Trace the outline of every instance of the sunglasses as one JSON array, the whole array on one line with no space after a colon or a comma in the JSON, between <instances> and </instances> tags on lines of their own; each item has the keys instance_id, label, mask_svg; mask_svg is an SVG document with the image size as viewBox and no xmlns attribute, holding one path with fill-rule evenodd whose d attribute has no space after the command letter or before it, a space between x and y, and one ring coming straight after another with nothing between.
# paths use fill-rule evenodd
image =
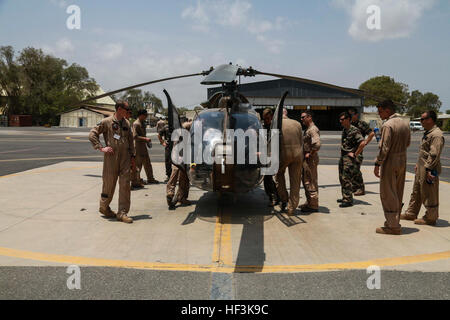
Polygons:
<instances>
[{"instance_id":1,"label":"sunglasses","mask_svg":"<svg viewBox=\"0 0 450 320\"><path fill-rule=\"evenodd\" d=\"M425 118L421 118L420 121L422 122L430 118L431 117L427 117Z\"/></svg>"}]
</instances>

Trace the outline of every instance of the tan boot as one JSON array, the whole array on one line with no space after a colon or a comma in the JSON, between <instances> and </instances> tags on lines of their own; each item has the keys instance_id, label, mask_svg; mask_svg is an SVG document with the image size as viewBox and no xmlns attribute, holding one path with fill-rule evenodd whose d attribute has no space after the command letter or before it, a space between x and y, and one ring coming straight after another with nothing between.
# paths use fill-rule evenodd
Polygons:
<instances>
[{"instance_id":1,"label":"tan boot","mask_svg":"<svg viewBox=\"0 0 450 320\"><path fill-rule=\"evenodd\" d=\"M381 227L376 229L376 233L381 234L397 235L401 235L401 229L393 229L385 227Z\"/></svg>"},{"instance_id":2,"label":"tan boot","mask_svg":"<svg viewBox=\"0 0 450 320\"><path fill-rule=\"evenodd\" d=\"M355 196L364 196L365 195L365 191L361 190L359 190L354 193L352 194Z\"/></svg>"},{"instance_id":3,"label":"tan boot","mask_svg":"<svg viewBox=\"0 0 450 320\"><path fill-rule=\"evenodd\" d=\"M400 217L401 220L407 220L412 221L416 220L417 217L414 216L406 213L405 214L401 214Z\"/></svg>"},{"instance_id":4,"label":"tan boot","mask_svg":"<svg viewBox=\"0 0 450 320\"><path fill-rule=\"evenodd\" d=\"M117 220L125 223L132 223L133 221L134 220L126 215L128 214L119 214L121 215L117 215Z\"/></svg>"},{"instance_id":5,"label":"tan boot","mask_svg":"<svg viewBox=\"0 0 450 320\"><path fill-rule=\"evenodd\" d=\"M190 201L186 199L183 199L177 202L179 203L183 206L188 206L192 205L191 201Z\"/></svg>"},{"instance_id":6,"label":"tan boot","mask_svg":"<svg viewBox=\"0 0 450 320\"><path fill-rule=\"evenodd\" d=\"M295 214L295 210L291 209L288 209L287 214L289 216L294 216Z\"/></svg>"},{"instance_id":7,"label":"tan boot","mask_svg":"<svg viewBox=\"0 0 450 320\"><path fill-rule=\"evenodd\" d=\"M104 208L100 208L99 211L102 215L103 214L105 217L112 218L116 217L116 213L110 209L110 207L107 208L106 209Z\"/></svg>"},{"instance_id":8,"label":"tan boot","mask_svg":"<svg viewBox=\"0 0 450 320\"><path fill-rule=\"evenodd\" d=\"M299 208L301 209L309 207L309 205L307 202L303 204L298 207Z\"/></svg>"},{"instance_id":9,"label":"tan boot","mask_svg":"<svg viewBox=\"0 0 450 320\"><path fill-rule=\"evenodd\" d=\"M415 219L414 222L415 224L420 225L429 225L434 226L436 225L436 221L433 222L433 221L426 220L425 218L421 218L419 219Z\"/></svg>"}]
</instances>

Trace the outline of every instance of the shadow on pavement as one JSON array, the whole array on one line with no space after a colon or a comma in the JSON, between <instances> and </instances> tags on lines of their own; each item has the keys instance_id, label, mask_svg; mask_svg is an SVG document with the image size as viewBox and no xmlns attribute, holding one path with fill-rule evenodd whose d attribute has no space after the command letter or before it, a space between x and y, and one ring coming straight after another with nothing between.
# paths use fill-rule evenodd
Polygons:
<instances>
[{"instance_id":1,"label":"shadow on pavement","mask_svg":"<svg viewBox=\"0 0 450 320\"><path fill-rule=\"evenodd\" d=\"M145 220L149 220L153 218L149 215L140 215L138 216L130 216L134 221Z\"/></svg>"},{"instance_id":2,"label":"shadow on pavement","mask_svg":"<svg viewBox=\"0 0 450 320\"><path fill-rule=\"evenodd\" d=\"M403 227L402 225L402 234L405 235L415 233L420 231L419 229L415 228Z\"/></svg>"}]
</instances>

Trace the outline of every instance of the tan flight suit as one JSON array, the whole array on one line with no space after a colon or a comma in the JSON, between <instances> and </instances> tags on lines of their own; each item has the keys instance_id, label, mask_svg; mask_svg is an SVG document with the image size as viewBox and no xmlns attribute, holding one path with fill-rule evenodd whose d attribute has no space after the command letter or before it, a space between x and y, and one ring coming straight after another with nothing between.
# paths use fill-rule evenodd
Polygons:
<instances>
[{"instance_id":1,"label":"tan flight suit","mask_svg":"<svg viewBox=\"0 0 450 320\"><path fill-rule=\"evenodd\" d=\"M417 169L409 206L405 214L417 218L422 204L425 206L426 210L424 220L432 223L436 222L439 216L438 212L439 206L439 180L438 175L434 180L433 185L426 182L427 171L435 170L439 175L441 172L441 167L440 158L444 143L444 139L442 131L435 125L431 130L425 132L419 151L419 155L417 163Z\"/></svg>"},{"instance_id":2,"label":"tan flight suit","mask_svg":"<svg viewBox=\"0 0 450 320\"><path fill-rule=\"evenodd\" d=\"M167 123L163 120L159 120L157 123L156 127L156 131L159 133L164 127L166 124Z\"/></svg>"},{"instance_id":3,"label":"tan flight suit","mask_svg":"<svg viewBox=\"0 0 450 320\"><path fill-rule=\"evenodd\" d=\"M385 227L394 230L401 230L400 222L399 224L404 189L407 157L407 148L409 147L411 138L408 123L397 114L393 114L383 125L381 131L381 139L379 145L380 150L376 160L376 164L380 165L380 196L386 220Z\"/></svg>"},{"instance_id":4,"label":"tan flight suit","mask_svg":"<svg viewBox=\"0 0 450 320\"><path fill-rule=\"evenodd\" d=\"M155 180L153 175L153 171L152 166L147 148L147 142L143 140L139 139L139 137L146 137L146 130L144 126L138 118L133 124L133 137L135 142L136 156L136 170L135 175L133 178L133 185L139 185L141 180L140 177L140 173L143 165L145 170L147 178L147 183Z\"/></svg>"},{"instance_id":5,"label":"tan flight suit","mask_svg":"<svg viewBox=\"0 0 450 320\"><path fill-rule=\"evenodd\" d=\"M113 197L117 181L119 179L118 217L128 213L130 208L130 197L131 193L130 188L131 157L135 157L135 148L134 148L132 131L128 120L123 119L119 122L114 115L103 119L99 124L90 131L89 139L95 149L101 149L100 135L103 134L106 145L112 148L114 152L113 154L104 154L103 171L103 181L102 192L100 202L100 209L108 210Z\"/></svg>"},{"instance_id":6,"label":"tan flight suit","mask_svg":"<svg viewBox=\"0 0 450 320\"><path fill-rule=\"evenodd\" d=\"M306 129L303 139L304 142L303 147L303 154L310 153L310 154L310 156L307 160L304 156L303 166L303 170L302 181L304 186L307 202L303 205L316 210L319 208L318 195L318 175L317 168L319 163L319 159L318 152L320 149L321 144L320 139L320 132L318 128L312 123L310 127ZM314 150L314 154L311 154L313 152Z\"/></svg>"},{"instance_id":7,"label":"tan flight suit","mask_svg":"<svg viewBox=\"0 0 450 320\"><path fill-rule=\"evenodd\" d=\"M174 198L173 205L178 202L182 202L187 200L189 193L190 184L189 183L189 179L187 175L187 172L172 164L172 171L166 187L166 193L168 200ZM185 122L182 127L187 130L190 130L191 124L190 122ZM178 190L174 199L175 192L177 181L179 183ZM168 203L169 207L171 205Z\"/></svg>"},{"instance_id":8,"label":"tan flight suit","mask_svg":"<svg viewBox=\"0 0 450 320\"><path fill-rule=\"evenodd\" d=\"M280 145L280 164L278 172L276 175L277 190L282 203L288 202L288 213L293 213L297 207L299 202L299 194L301 182L303 155L303 139L302 128L299 122L287 118L283 118L282 123L282 137ZM287 193L285 178L285 172L287 168L289 169L290 189L290 194Z\"/></svg>"}]
</instances>

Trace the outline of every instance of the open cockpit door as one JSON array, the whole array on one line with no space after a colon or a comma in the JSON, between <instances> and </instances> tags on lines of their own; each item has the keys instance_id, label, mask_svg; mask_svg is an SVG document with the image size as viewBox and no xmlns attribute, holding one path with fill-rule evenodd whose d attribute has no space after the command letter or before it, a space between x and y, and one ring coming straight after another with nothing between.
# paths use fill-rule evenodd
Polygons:
<instances>
[{"instance_id":1,"label":"open cockpit door","mask_svg":"<svg viewBox=\"0 0 450 320\"><path fill-rule=\"evenodd\" d=\"M288 94L287 90L283 95L274 113L271 125L270 133L269 138L267 142L267 154L270 160L267 167L263 169L262 173L265 175L273 175L277 173L279 168L280 158L281 153L280 152L282 133L282 126L284 106L284 102Z\"/></svg>"},{"instance_id":2,"label":"open cockpit door","mask_svg":"<svg viewBox=\"0 0 450 320\"><path fill-rule=\"evenodd\" d=\"M176 108L173 103L171 98L168 92L164 89L163 91L166 96L168 104L168 121L169 129L171 133L175 130L177 129L181 129L181 122L180 117Z\"/></svg>"},{"instance_id":3,"label":"open cockpit door","mask_svg":"<svg viewBox=\"0 0 450 320\"><path fill-rule=\"evenodd\" d=\"M183 158L183 153L187 151L190 146L186 145L187 148L180 148L183 141L183 137L186 138L187 136L183 134L180 116L168 92L164 89L163 91L166 96L167 100L168 108L168 118L169 134L171 141L169 142L172 164L183 170L186 170L185 164L186 162ZM174 146L174 141L176 143Z\"/></svg>"}]
</instances>

